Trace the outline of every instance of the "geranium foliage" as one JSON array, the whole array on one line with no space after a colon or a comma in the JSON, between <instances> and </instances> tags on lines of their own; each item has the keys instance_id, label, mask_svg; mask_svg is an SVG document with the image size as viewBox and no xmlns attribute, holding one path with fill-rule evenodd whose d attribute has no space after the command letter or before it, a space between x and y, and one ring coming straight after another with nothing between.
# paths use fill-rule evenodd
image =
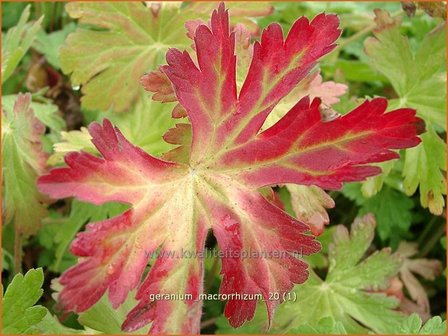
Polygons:
<instances>
[{"instance_id":1,"label":"geranium foliage","mask_svg":"<svg viewBox=\"0 0 448 336\"><path fill-rule=\"evenodd\" d=\"M104 2L100 3L86 2L73 2L68 4L66 8L69 15L85 25L78 28L74 33L69 36L60 51L61 65L64 72L71 75L73 84L83 84L83 94L82 103L86 108L124 112L130 108L133 102L139 99L139 78L146 71L152 68L162 60L165 53L170 47L187 48L190 43L183 30L185 20L203 18L208 9L203 6L192 4L180 7L180 3L159 2L145 3L143 2ZM273 8L267 4L255 6L251 4L232 3L230 7L236 16L249 16L254 17L268 14ZM244 22L252 26L256 26L249 18L244 18Z\"/></svg>"},{"instance_id":2,"label":"geranium foliage","mask_svg":"<svg viewBox=\"0 0 448 336\"><path fill-rule=\"evenodd\" d=\"M412 196L419 187L421 204L435 214L442 214L444 206L444 195L446 191L446 180L444 170L446 170L446 144L435 130L446 131L446 101L445 97L446 87L446 34L445 25L440 26L425 36L418 49L414 52L407 38L400 34L400 20L392 18L386 11L377 9L376 14L376 27L374 33L375 37L368 38L365 42L366 51L376 69L388 77L399 98L390 101L394 107L408 106L416 109L419 115L424 118L427 123L427 131L422 137L422 144L406 153L402 174L404 178L404 187L407 194Z\"/></svg>"},{"instance_id":3,"label":"geranium foliage","mask_svg":"<svg viewBox=\"0 0 448 336\"><path fill-rule=\"evenodd\" d=\"M11 107L3 105L2 114L2 155L8 155L9 160L2 163L2 176L7 193L4 199L4 216L6 224L13 219L17 234L28 235L35 233L39 229L41 219L46 216L47 211L44 205L45 197L39 193L35 185L37 177L46 171L45 163L47 155L42 149L41 137L45 131L45 125L36 118L32 107L30 94L23 95L19 94ZM35 187L29 189L29 184Z\"/></svg>"},{"instance_id":4,"label":"geranium foliage","mask_svg":"<svg viewBox=\"0 0 448 336\"><path fill-rule=\"evenodd\" d=\"M67 167L57 168L39 179L39 189L53 198L73 197L95 204L116 201L129 204L130 209L118 216L88 225L72 244L71 252L80 257L78 264L64 273L60 280L64 287L58 299L66 309L82 312L92 306L106 291L114 308L125 301L129 291L139 286L136 297L139 301L122 326L124 330L133 331L152 321L151 333L198 333L202 302L196 298L203 292L203 266L201 257L207 232L211 228L223 253L221 294L260 294L264 297L270 320L283 294L308 278L307 264L299 257L319 251L320 245L309 232L309 226L288 215L261 194L258 188L288 183L332 189L340 188L343 182L358 181L379 173L381 169L367 164L398 158L394 150L416 146L420 141L417 135L422 129L422 121L416 117L414 110L404 108L386 113L387 101L381 97L367 101L345 115L330 121L322 120L319 99L302 98L274 125L260 132L262 125L274 107L306 77L319 59L333 50L340 34L338 18L334 15L320 14L311 21L304 17L296 20L285 39L279 24L272 24L263 31L260 42L255 42L251 63L241 89L237 90L236 76L235 35L229 28L229 18L223 4L212 14L210 25L201 24L195 29L194 40L197 59L192 59L188 52L170 48L166 56L167 64L161 68L171 83L177 100L185 110L191 124L191 147L183 161L171 155L169 161L154 157L132 144L106 119L103 124L93 123L89 128L92 141L101 155L97 156L84 152L71 152L64 157ZM233 326L239 326L254 316L257 300L230 298L226 303L225 314ZM176 300L151 300L151 294L173 294L192 294L190 298ZM151 257L157 251L158 255L144 281L140 285L140 279ZM185 127L179 127L170 140L184 135ZM242 258L243 253L259 253L257 258ZM268 295L273 292L280 293L280 298L271 300ZM182 257L186 250L191 257ZM280 256L272 259L273 252Z\"/></svg>"}]
</instances>

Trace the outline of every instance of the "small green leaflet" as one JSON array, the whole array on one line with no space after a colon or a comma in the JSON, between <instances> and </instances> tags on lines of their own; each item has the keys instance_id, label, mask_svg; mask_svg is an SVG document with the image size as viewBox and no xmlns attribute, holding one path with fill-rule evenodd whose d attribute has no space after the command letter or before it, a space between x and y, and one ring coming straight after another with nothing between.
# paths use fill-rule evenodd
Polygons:
<instances>
[{"instance_id":1,"label":"small green leaflet","mask_svg":"<svg viewBox=\"0 0 448 336\"><path fill-rule=\"evenodd\" d=\"M361 191L363 196L369 198L375 196L382 189L385 182L394 168L397 163L401 158L398 160L394 160L383 162L375 164L382 169L382 174L372 177L368 178L367 180L362 183ZM400 178L400 184L402 179Z\"/></svg>"},{"instance_id":2,"label":"small green leaflet","mask_svg":"<svg viewBox=\"0 0 448 336\"><path fill-rule=\"evenodd\" d=\"M446 170L446 144L439 136L431 125L427 125L427 132L421 135L422 143L418 146L407 150L405 156L405 163L403 171L404 179L404 187L407 194L412 195L416 190L420 185L420 201L423 207L428 207L432 213L442 215L445 203L444 194L446 194L446 179L444 171Z\"/></svg>"},{"instance_id":3,"label":"small green leaflet","mask_svg":"<svg viewBox=\"0 0 448 336\"><path fill-rule=\"evenodd\" d=\"M421 318L415 313L410 315L398 329L397 327L396 333L411 335L418 334L423 335L446 334L447 330L446 327L446 321L442 321L441 317L437 316L431 318L423 325Z\"/></svg>"},{"instance_id":4,"label":"small green leaflet","mask_svg":"<svg viewBox=\"0 0 448 336\"><path fill-rule=\"evenodd\" d=\"M43 293L42 287L44 279L42 267L37 269L31 269L24 275L19 273L13 279L2 298L2 334L75 334L82 333L83 331L65 327L44 307L40 305L34 305L40 298Z\"/></svg>"},{"instance_id":5,"label":"small green leaflet","mask_svg":"<svg viewBox=\"0 0 448 336\"><path fill-rule=\"evenodd\" d=\"M33 330L33 326L38 323L43 319L47 312L46 308L42 306L33 306L39 299L44 291L41 288L44 278L42 268L35 270L31 268L25 275L17 274L8 287L2 299L2 334L30 334Z\"/></svg>"},{"instance_id":6,"label":"small green leaflet","mask_svg":"<svg viewBox=\"0 0 448 336\"><path fill-rule=\"evenodd\" d=\"M39 31L43 17L34 23L27 23L30 15L30 4L24 10L17 25L9 29L4 37L2 33L2 64L1 68L2 84L9 78L35 40L37 32Z\"/></svg>"},{"instance_id":7,"label":"small green leaflet","mask_svg":"<svg viewBox=\"0 0 448 336\"><path fill-rule=\"evenodd\" d=\"M361 207L358 213L358 217L370 213L374 213L377 223L377 230L380 237L383 241L387 239L398 240L407 232L411 224L412 218L412 213L411 211L414 206L413 200L400 192L388 186L384 186L380 192L374 196L368 199L364 198L361 192L361 186L358 182L344 185L343 192L345 196L354 201Z\"/></svg>"},{"instance_id":8,"label":"small green leaflet","mask_svg":"<svg viewBox=\"0 0 448 336\"><path fill-rule=\"evenodd\" d=\"M446 54L446 34L444 25L440 26L425 36L417 51L413 52L408 40L400 32L400 21L391 18L387 12L382 10L376 10L376 18L377 28L374 32L375 37L370 38L365 41L365 49L374 67L381 73L389 79L399 98L391 101L391 109L406 106L416 109L418 114L426 121L427 132L422 135L422 144L406 152L406 157L403 171L405 192L411 196L420 185L421 204L435 214L442 215L444 204L444 198L446 181L442 172L446 166L446 158L445 143L438 135L436 130L446 130ZM377 191L382 186L377 186Z\"/></svg>"}]
</instances>

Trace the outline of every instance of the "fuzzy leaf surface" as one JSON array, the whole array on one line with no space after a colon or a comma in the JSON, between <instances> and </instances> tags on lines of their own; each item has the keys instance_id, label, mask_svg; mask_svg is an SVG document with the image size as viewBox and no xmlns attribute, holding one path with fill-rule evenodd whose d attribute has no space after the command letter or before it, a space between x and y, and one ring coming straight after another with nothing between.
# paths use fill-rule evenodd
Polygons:
<instances>
[{"instance_id":1,"label":"fuzzy leaf surface","mask_svg":"<svg viewBox=\"0 0 448 336\"><path fill-rule=\"evenodd\" d=\"M202 302L196 299L203 290L203 264L201 256L207 232L211 228L223 255L221 294L243 293L250 295L260 294L265 300L270 320L283 295L297 283L303 283L308 277L307 264L299 257L317 252L321 246L309 233L307 225L291 217L266 198L258 189L267 186L288 183L319 186L325 188L339 188L343 182L363 179L379 173L379 169L364 164L396 158L397 154L390 150L414 146L419 143L417 120L414 110L402 109L386 113L387 102L384 98L368 101L341 118L324 122L321 117L318 100L301 99L277 124L260 133L260 129L271 111L309 72L316 64L318 59L332 50L340 33L337 16L320 14L311 21L305 18L298 19L285 39L279 25L273 23L261 34L261 42L255 42L251 65L241 89L237 92L234 35L229 28L228 13L222 5L213 12L210 25L198 25L194 35L197 60L193 61L188 52L171 49L167 54L167 64L161 68L171 82L177 99L185 110L191 123L191 148L187 157L175 162L153 157L132 144L106 119L102 125L94 123L88 129L101 158L84 152L69 153L65 158L67 167L55 169L39 180L39 188L53 198L73 197L95 204L113 201L129 204L130 209L118 216L88 225L72 244L71 251L80 258L79 264L65 272L60 281L64 288L59 298L66 309L82 312L99 300L106 291L114 309L123 303L129 291L137 287L149 260L158 253L146 278L139 286L136 296L139 303L129 314L122 327L127 331L136 330L151 322L151 333L198 333ZM224 312L233 326L239 326L253 317L257 301L233 296L228 299ZM151 294L174 294L192 294L180 300L151 300ZM269 300L269 292L279 292L280 299ZM181 139L180 134L175 133L173 143Z\"/></svg>"},{"instance_id":2,"label":"fuzzy leaf surface","mask_svg":"<svg viewBox=\"0 0 448 336\"><path fill-rule=\"evenodd\" d=\"M317 97L321 99L325 108L321 108L321 112L331 110L330 105L339 102L339 97L347 91L347 86L329 81L323 83L321 75L317 72L312 72L305 79L278 103L266 119L261 130L267 129L278 121L302 98L308 96L312 99ZM333 207L335 202L320 188L315 186L309 186L288 185L287 187L292 197L293 208L297 218L310 226L314 234L321 234L324 226L330 222L325 209ZM236 72L237 91L241 89L252 59L254 45L251 41L251 32L243 25L238 23L235 27L235 53L237 57ZM153 92L152 100L166 102L173 102L177 100L174 90L167 76L162 71L158 70L142 76L141 82L146 91ZM168 135L172 138L173 133L183 140L175 142L167 141L180 146L166 157L178 156L187 157L191 142L191 129L187 129L189 125L178 124L182 129L178 127L171 129ZM173 111L173 118L186 117L187 113L183 109L180 115L178 105ZM193 38L196 32L190 28L190 34Z\"/></svg>"},{"instance_id":3,"label":"fuzzy leaf surface","mask_svg":"<svg viewBox=\"0 0 448 336\"><path fill-rule=\"evenodd\" d=\"M4 222L7 223L13 220L18 232L26 236L36 233L41 224L41 219L46 216L47 211L44 205L46 198L37 190L36 183L37 177L45 173L47 155L42 149L41 137L45 132L45 125L37 119L31 105L31 94L19 94L13 106L2 106L2 169L3 191L4 198L3 209Z\"/></svg>"}]
</instances>

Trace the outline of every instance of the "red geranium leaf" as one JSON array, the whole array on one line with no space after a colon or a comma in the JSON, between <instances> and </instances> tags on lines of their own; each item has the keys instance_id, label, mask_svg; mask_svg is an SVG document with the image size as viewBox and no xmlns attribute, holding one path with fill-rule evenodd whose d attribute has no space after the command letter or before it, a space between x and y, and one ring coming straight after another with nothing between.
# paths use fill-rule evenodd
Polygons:
<instances>
[{"instance_id":1,"label":"red geranium leaf","mask_svg":"<svg viewBox=\"0 0 448 336\"><path fill-rule=\"evenodd\" d=\"M194 35L197 60L193 60L188 53L172 49L167 54L167 65L161 68L170 81L177 99L188 115L191 125L179 125L166 134L165 140L181 146L161 159L155 158L129 143L108 121L90 126L91 138L103 157L96 157L86 153L71 153L66 158L67 167L55 169L39 180L40 189L55 198L74 197L97 204L109 201L118 201L130 204L131 208L120 216L89 225L72 244L72 252L80 257L80 263L66 272L60 280L64 287L59 299L66 308L80 312L93 305L107 290L114 308L121 304L129 291L137 286L151 256L158 251L155 262L137 294L140 303L132 310L122 328L132 332L150 321L152 333L198 333L200 317L203 269L201 255L207 230L212 229L222 254L222 281L220 293L228 296L225 313L234 327L253 317L259 294L265 300L270 318L283 297L294 285L308 279L307 265L299 256L318 252L320 245L308 232L308 226L288 215L270 200L260 188L285 183L293 183L339 189L342 182L359 180L378 173L380 169L363 164L396 158L397 154L390 150L415 146L418 142L415 110L402 109L386 113L387 101L375 98L342 117L328 122L322 121L319 109L320 100L304 98L273 126L260 133L264 120L277 103L305 78L321 56L331 51L339 33L337 16L321 14L310 22L304 18L298 19L285 40L279 25L273 24L262 33L261 42L255 44L250 69L239 93L236 82L235 34L229 30L228 14L223 4L213 13L210 25L199 25ZM178 294L177 299L153 298L157 294ZM278 293L278 299L269 298L269 293Z\"/></svg>"}]
</instances>

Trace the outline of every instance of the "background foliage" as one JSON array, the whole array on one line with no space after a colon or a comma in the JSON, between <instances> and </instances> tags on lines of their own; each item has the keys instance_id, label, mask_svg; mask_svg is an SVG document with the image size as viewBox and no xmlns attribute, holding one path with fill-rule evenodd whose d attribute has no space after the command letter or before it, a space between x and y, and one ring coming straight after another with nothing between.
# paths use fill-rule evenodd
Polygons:
<instances>
[{"instance_id":1,"label":"background foliage","mask_svg":"<svg viewBox=\"0 0 448 336\"><path fill-rule=\"evenodd\" d=\"M2 283L4 290L2 315L3 333L118 333L126 312L135 302L132 296L117 310L113 310L105 297L81 316L61 312L56 305L59 275L77 261L68 251L71 240L88 222L101 220L122 212L125 205L110 203L100 207L69 200L53 203L38 193L34 183L36 178L51 167L61 165L66 152L77 150L96 152L84 127L91 122L107 117L119 127L130 141L154 155L160 155L173 147L161 138L174 123L171 114L175 104L154 102L138 83L142 74L157 68L169 46L187 50L192 44L185 34L184 24L188 20L207 17L215 3L192 4L166 3L145 6L141 3L84 4L80 3L2 3L2 198ZM323 246L323 252L308 259L314 269L307 283L294 289L298 302L287 302L279 308L270 331L274 333L395 333L418 334L445 332L446 300L445 178L446 164L446 45L444 4L438 3L416 5L408 1L403 9L401 3L309 2L294 3L274 2L272 12L266 3L228 4L234 21L246 24L257 38L256 21L262 28L273 22L279 22L286 32L299 15L311 18L321 11L339 13L343 32L338 47L319 64L323 80L347 85L347 90L331 108L337 112L349 111L365 97L384 96L391 100L391 108L414 107L427 124L419 147L402 152L399 160L382 164L383 174L362 183L347 184L340 192L330 192L336 206L329 211L330 224L319 238ZM222 314L223 302L206 301L201 329L205 333L262 333L267 329L263 308L251 322L236 330L230 327ZM219 286L219 259L206 259L206 289L209 293L217 293ZM276 190L290 214L299 216L294 203L298 201L294 190L279 186ZM31 102L16 113L14 106L19 93L31 92ZM215 239L208 239L206 248L215 249Z\"/></svg>"}]
</instances>

